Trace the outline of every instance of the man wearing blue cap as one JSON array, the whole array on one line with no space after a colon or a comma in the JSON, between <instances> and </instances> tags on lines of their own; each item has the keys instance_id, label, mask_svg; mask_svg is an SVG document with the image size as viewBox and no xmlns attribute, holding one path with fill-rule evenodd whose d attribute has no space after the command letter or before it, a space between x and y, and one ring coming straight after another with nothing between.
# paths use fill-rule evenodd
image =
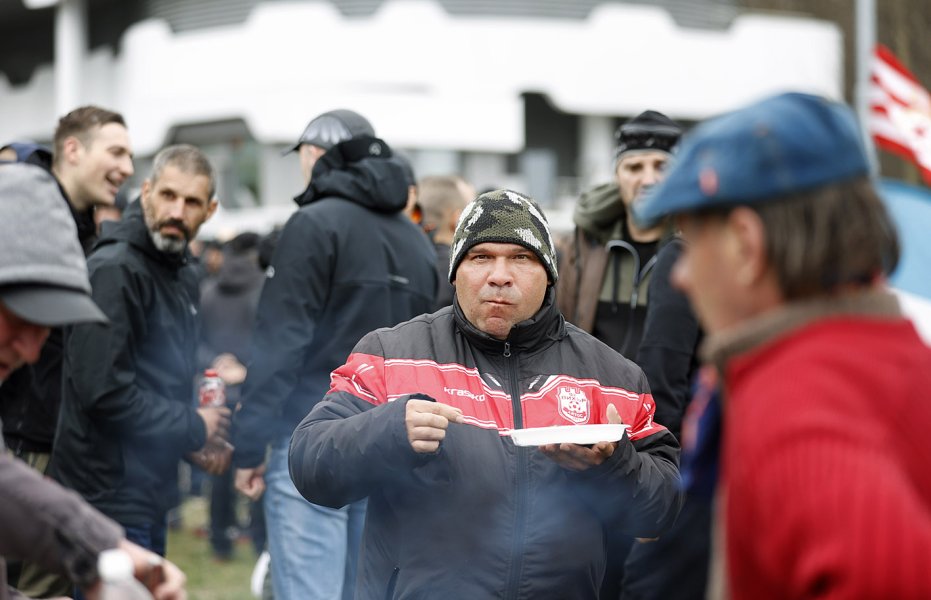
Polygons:
<instances>
[{"instance_id":1,"label":"man wearing blue cap","mask_svg":"<svg viewBox=\"0 0 931 600\"><path fill-rule=\"evenodd\" d=\"M722 377L723 429L718 532L725 548L712 567L711 595L759 599L817 597L870 598L931 598L931 579L927 575L927 558L931 553L931 457L925 440L931 421L931 354L882 282L898 260L897 234L872 184L855 117L846 107L814 96L784 93L704 124L683 142L680 155L663 184L634 207L635 217L643 226L673 214L687 246L673 273L673 282L686 292L707 334L701 353Z\"/></svg>"}]
</instances>

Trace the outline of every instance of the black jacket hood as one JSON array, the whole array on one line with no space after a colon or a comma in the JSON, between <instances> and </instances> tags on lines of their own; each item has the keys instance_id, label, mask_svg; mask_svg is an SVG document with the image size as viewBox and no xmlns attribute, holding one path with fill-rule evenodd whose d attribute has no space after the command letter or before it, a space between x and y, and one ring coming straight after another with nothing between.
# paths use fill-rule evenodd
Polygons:
<instances>
[{"instance_id":1,"label":"black jacket hood","mask_svg":"<svg viewBox=\"0 0 931 600\"><path fill-rule=\"evenodd\" d=\"M389 214L401 211L407 204L408 185L403 166L391 159L392 151L384 141L370 136L360 136L335 145L319 158L312 171L311 181L306 190L294 199L300 207L325 197L340 197L371 210Z\"/></svg>"}]
</instances>

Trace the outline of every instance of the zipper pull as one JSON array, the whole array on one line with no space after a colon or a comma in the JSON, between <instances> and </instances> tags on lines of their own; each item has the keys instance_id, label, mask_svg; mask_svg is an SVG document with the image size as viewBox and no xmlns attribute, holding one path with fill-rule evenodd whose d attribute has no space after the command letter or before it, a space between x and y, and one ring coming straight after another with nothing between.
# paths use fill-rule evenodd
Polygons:
<instances>
[{"instance_id":1,"label":"zipper pull","mask_svg":"<svg viewBox=\"0 0 931 600\"><path fill-rule=\"evenodd\" d=\"M511 356L510 348L510 344L506 341L504 344L504 350L503 355L506 359L507 358Z\"/></svg>"}]
</instances>

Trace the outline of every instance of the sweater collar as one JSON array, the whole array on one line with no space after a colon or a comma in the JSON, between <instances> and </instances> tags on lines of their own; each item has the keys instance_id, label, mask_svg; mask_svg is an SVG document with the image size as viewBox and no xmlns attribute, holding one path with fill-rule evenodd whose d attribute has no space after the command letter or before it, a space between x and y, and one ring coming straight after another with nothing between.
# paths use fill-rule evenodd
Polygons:
<instances>
[{"instance_id":1,"label":"sweater collar","mask_svg":"<svg viewBox=\"0 0 931 600\"><path fill-rule=\"evenodd\" d=\"M791 303L772 311L763 314L727 331L707 336L700 350L703 361L715 365L720 373L725 373L724 368L731 359L768 344L779 338L813 323L824 319L850 317L862 317L879 320L902 319L902 313L897 299L888 289L872 288L867 290Z\"/></svg>"}]
</instances>

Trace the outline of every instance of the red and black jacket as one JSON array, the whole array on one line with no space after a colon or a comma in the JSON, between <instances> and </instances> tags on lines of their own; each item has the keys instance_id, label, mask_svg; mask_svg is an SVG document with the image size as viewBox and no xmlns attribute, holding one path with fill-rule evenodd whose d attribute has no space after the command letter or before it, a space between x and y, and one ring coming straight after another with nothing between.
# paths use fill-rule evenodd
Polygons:
<instances>
[{"instance_id":1,"label":"red and black jacket","mask_svg":"<svg viewBox=\"0 0 931 600\"><path fill-rule=\"evenodd\" d=\"M654 407L644 374L637 366L576 327L566 324L555 306L551 289L542 308L533 318L516 326L506 341L494 339L472 327L457 305L364 336L344 365L333 372L330 392L301 423L292 437L290 457L291 476L304 497L315 503L337 507L368 496L369 502L356 598L596 598L604 569L605 532L646 537L658 536L674 519L679 508L678 443L666 429L652 421ZM517 448L505 433L512 428L606 422L606 407L612 402L631 429L608 462L582 473L564 470L534 448ZM405 404L412 394L462 408L466 423L451 425L437 454L416 454L408 443L404 424Z\"/></svg>"}]
</instances>

